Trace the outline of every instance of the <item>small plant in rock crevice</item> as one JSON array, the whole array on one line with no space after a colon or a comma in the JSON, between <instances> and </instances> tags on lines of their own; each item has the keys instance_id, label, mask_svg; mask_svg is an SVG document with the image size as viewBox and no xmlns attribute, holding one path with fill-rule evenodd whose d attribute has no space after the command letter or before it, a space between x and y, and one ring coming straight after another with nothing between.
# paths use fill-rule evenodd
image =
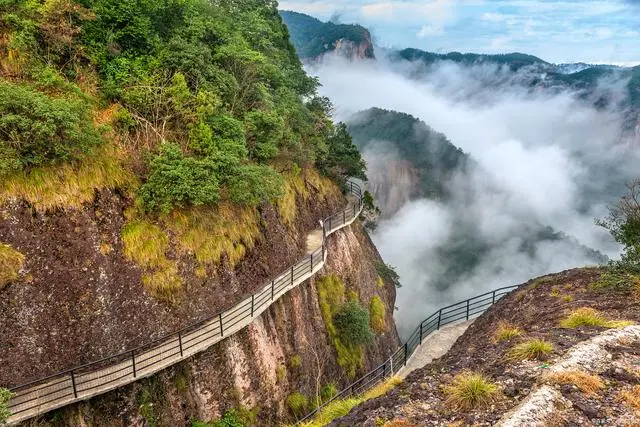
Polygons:
<instances>
[{"instance_id":1,"label":"small plant in rock crevice","mask_svg":"<svg viewBox=\"0 0 640 427\"><path fill-rule=\"evenodd\" d=\"M467 410L482 407L486 407L495 401L499 395L499 389L496 384L488 380L485 376L480 373L474 372L464 372L455 376L450 385L446 386L444 390L446 397L446 404L451 407L460 410Z\"/></svg>"},{"instance_id":2,"label":"small plant in rock crevice","mask_svg":"<svg viewBox=\"0 0 640 427\"><path fill-rule=\"evenodd\" d=\"M553 345L545 340L539 339L530 339L530 340L523 342L512 347L507 354L507 357L512 360L544 360L553 350Z\"/></svg>"}]
</instances>

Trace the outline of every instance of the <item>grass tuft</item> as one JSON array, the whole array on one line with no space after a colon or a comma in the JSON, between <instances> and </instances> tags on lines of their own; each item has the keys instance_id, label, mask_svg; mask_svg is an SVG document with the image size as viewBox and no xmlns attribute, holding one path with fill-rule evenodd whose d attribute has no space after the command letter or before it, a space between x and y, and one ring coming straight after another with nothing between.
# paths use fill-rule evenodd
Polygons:
<instances>
[{"instance_id":1,"label":"grass tuft","mask_svg":"<svg viewBox=\"0 0 640 427\"><path fill-rule=\"evenodd\" d=\"M2 243L0 243L0 290L2 290L5 286L14 281L18 278L20 270L23 268L24 262L24 255L14 249L10 246Z\"/></svg>"},{"instance_id":2,"label":"grass tuft","mask_svg":"<svg viewBox=\"0 0 640 427\"><path fill-rule=\"evenodd\" d=\"M595 309L587 307L583 307L574 311L567 317L560 322L560 327L574 329L582 326L589 327L620 328L634 324L634 322L623 320L612 321L608 319Z\"/></svg>"},{"instance_id":3,"label":"grass tuft","mask_svg":"<svg viewBox=\"0 0 640 427\"><path fill-rule=\"evenodd\" d=\"M370 325L373 330L380 333L384 332L386 329L386 320L385 307L380 297L376 295L371 300L369 308L370 320Z\"/></svg>"},{"instance_id":4,"label":"grass tuft","mask_svg":"<svg viewBox=\"0 0 640 427\"><path fill-rule=\"evenodd\" d=\"M294 392L288 396L287 400L287 404L289 408L293 415L297 418L303 417L308 407L308 398L300 392Z\"/></svg>"},{"instance_id":5,"label":"grass tuft","mask_svg":"<svg viewBox=\"0 0 640 427\"><path fill-rule=\"evenodd\" d=\"M496 400L499 394L499 389L497 385L491 382L481 374L476 372L465 372L458 375L453 379L452 383L444 388L444 391L447 396L446 403L449 406L459 410L468 410L476 408L486 407Z\"/></svg>"},{"instance_id":6,"label":"grass tuft","mask_svg":"<svg viewBox=\"0 0 640 427\"><path fill-rule=\"evenodd\" d=\"M544 360L553 350L553 345L546 341L539 339L532 339L516 345L507 353L507 358L514 360Z\"/></svg>"},{"instance_id":7,"label":"grass tuft","mask_svg":"<svg viewBox=\"0 0 640 427\"><path fill-rule=\"evenodd\" d=\"M545 376L544 380L553 384L564 385L574 385L580 389L584 393L589 395L594 394L603 389L604 389L605 385L602 379L597 376L578 370L571 370L565 371L551 373Z\"/></svg>"},{"instance_id":8,"label":"grass tuft","mask_svg":"<svg viewBox=\"0 0 640 427\"><path fill-rule=\"evenodd\" d=\"M513 326L507 322L499 322L498 328L494 334L494 341L497 342L508 341L512 339L522 335L522 331L520 328Z\"/></svg>"},{"instance_id":9,"label":"grass tuft","mask_svg":"<svg viewBox=\"0 0 640 427\"><path fill-rule=\"evenodd\" d=\"M620 396L623 402L629 407L637 411L637 413L640 413L640 385L636 385L630 390L621 391Z\"/></svg>"},{"instance_id":10,"label":"grass tuft","mask_svg":"<svg viewBox=\"0 0 640 427\"><path fill-rule=\"evenodd\" d=\"M37 210L42 212L62 208L80 209L82 205L93 201L96 190L104 188L120 188L127 187L135 183L135 178L131 173L121 166L121 157L116 148L105 144L75 165L66 163L60 165L37 168L11 175L0 183L0 202L4 202L14 199L22 199L27 201Z\"/></svg>"},{"instance_id":11,"label":"grass tuft","mask_svg":"<svg viewBox=\"0 0 640 427\"><path fill-rule=\"evenodd\" d=\"M145 220L133 220L124 226L121 233L124 247L124 254L127 259L134 262L144 270L142 281L151 294L160 299L175 303L180 296L183 289L183 282L178 272L177 263L166 257L169 241L167 236L160 227Z\"/></svg>"}]
</instances>

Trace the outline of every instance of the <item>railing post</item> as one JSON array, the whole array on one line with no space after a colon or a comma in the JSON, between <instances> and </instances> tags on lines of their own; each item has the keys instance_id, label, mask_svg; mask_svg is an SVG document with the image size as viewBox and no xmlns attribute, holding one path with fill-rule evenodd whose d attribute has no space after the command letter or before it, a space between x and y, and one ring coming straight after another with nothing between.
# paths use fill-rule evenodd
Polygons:
<instances>
[{"instance_id":1,"label":"railing post","mask_svg":"<svg viewBox=\"0 0 640 427\"><path fill-rule=\"evenodd\" d=\"M470 309L469 311L470 305L470 301L471 300L467 299L466 304L466 320L469 320L469 315Z\"/></svg>"},{"instance_id":2,"label":"railing post","mask_svg":"<svg viewBox=\"0 0 640 427\"><path fill-rule=\"evenodd\" d=\"M256 295L252 294L251 299L251 317L255 316L254 315L254 296Z\"/></svg>"},{"instance_id":3,"label":"railing post","mask_svg":"<svg viewBox=\"0 0 640 427\"><path fill-rule=\"evenodd\" d=\"M492 293L492 305L496 304L495 303L496 293L495 289Z\"/></svg>"},{"instance_id":4,"label":"railing post","mask_svg":"<svg viewBox=\"0 0 640 427\"><path fill-rule=\"evenodd\" d=\"M408 348L408 342L406 342L404 346L404 366L406 366L408 357L407 358Z\"/></svg>"},{"instance_id":5,"label":"railing post","mask_svg":"<svg viewBox=\"0 0 640 427\"><path fill-rule=\"evenodd\" d=\"M135 355L133 349L131 352L132 365L133 373L133 377L136 378L137 374L136 370Z\"/></svg>"},{"instance_id":6,"label":"railing post","mask_svg":"<svg viewBox=\"0 0 640 427\"><path fill-rule=\"evenodd\" d=\"M221 337L225 336L224 335L223 324L222 317L222 313L219 314L219 319L220 327Z\"/></svg>"},{"instance_id":7,"label":"railing post","mask_svg":"<svg viewBox=\"0 0 640 427\"><path fill-rule=\"evenodd\" d=\"M347 209L343 210L343 224L346 224L346 210Z\"/></svg>"},{"instance_id":8,"label":"railing post","mask_svg":"<svg viewBox=\"0 0 640 427\"><path fill-rule=\"evenodd\" d=\"M294 279L294 268L292 265L291 270L291 285L293 285Z\"/></svg>"},{"instance_id":9,"label":"railing post","mask_svg":"<svg viewBox=\"0 0 640 427\"><path fill-rule=\"evenodd\" d=\"M182 338L182 334L180 331L178 334L179 342L180 356L182 359L183 355L183 349Z\"/></svg>"},{"instance_id":10,"label":"railing post","mask_svg":"<svg viewBox=\"0 0 640 427\"><path fill-rule=\"evenodd\" d=\"M440 309L438 313L438 318L437 329L439 330L441 325L441 321L442 309Z\"/></svg>"},{"instance_id":11,"label":"railing post","mask_svg":"<svg viewBox=\"0 0 640 427\"><path fill-rule=\"evenodd\" d=\"M274 280L272 280L271 287L271 299L273 302L274 298Z\"/></svg>"},{"instance_id":12,"label":"railing post","mask_svg":"<svg viewBox=\"0 0 640 427\"><path fill-rule=\"evenodd\" d=\"M310 256L310 271L312 274L313 270L313 252Z\"/></svg>"},{"instance_id":13,"label":"railing post","mask_svg":"<svg viewBox=\"0 0 640 427\"><path fill-rule=\"evenodd\" d=\"M75 372L71 370L72 389L73 387L74 398L78 398L77 391L75 375Z\"/></svg>"},{"instance_id":14,"label":"railing post","mask_svg":"<svg viewBox=\"0 0 640 427\"><path fill-rule=\"evenodd\" d=\"M420 333L419 331L420 340L420 344L422 344L423 338L423 323L421 322L419 327Z\"/></svg>"}]
</instances>

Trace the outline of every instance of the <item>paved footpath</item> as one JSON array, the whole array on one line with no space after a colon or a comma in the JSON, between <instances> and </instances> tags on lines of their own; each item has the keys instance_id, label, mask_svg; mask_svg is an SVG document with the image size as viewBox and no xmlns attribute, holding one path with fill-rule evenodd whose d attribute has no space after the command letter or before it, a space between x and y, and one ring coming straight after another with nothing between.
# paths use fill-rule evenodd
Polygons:
<instances>
[{"instance_id":1,"label":"paved footpath","mask_svg":"<svg viewBox=\"0 0 640 427\"><path fill-rule=\"evenodd\" d=\"M424 339L422 344L417 348L412 356L408 361L406 366L401 369L397 374L400 378L404 378L414 370L424 367L433 360L442 356L451 348L456 341L466 330L473 322L473 320L446 326L435 332Z\"/></svg>"}]
</instances>

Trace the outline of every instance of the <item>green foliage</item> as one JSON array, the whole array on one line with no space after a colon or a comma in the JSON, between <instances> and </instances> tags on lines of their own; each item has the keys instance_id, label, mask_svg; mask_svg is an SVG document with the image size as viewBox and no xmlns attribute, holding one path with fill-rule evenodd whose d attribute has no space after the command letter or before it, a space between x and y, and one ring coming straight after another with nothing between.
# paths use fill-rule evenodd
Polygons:
<instances>
[{"instance_id":1,"label":"green foliage","mask_svg":"<svg viewBox=\"0 0 640 427\"><path fill-rule=\"evenodd\" d=\"M284 181L283 177L270 167L266 166L252 165L244 165L236 168L234 173L227 178L227 186L229 197L234 203L245 205L253 206L263 202L273 201L283 196L283 191Z\"/></svg>"},{"instance_id":2,"label":"green foliage","mask_svg":"<svg viewBox=\"0 0 640 427\"><path fill-rule=\"evenodd\" d=\"M53 163L77 159L101 142L101 136L93 125L89 113L89 107L85 101L75 98L58 98L46 95L27 86L0 81L0 176L5 176L22 170Z\"/></svg>"},{"instance_id":3,"label":"green foliage","mask_svg":"<svg viewBox=\"0 0 640 427\"><path fill-rule=\"evenodd\" d=\"M366 180L366 165L358 149L353 143L352 138L344 123L339 123L327 140L328 154L318 162L321 170L339 182L343 182L349 177L354 177Z\"/></svg>"},{"instance_id":4,"label":"green foliage","mask_svg":"<svg viewBox=\"0 0 640 427\"><path fill-rule=\"evenodd\" d=\"M334 315L333 320L341 340L351 345L359 345L366 344L372 341L373 335L370 325L370 320L369 311L364 308L358 301L349 301L341 307L341 309Z\"/></svg>"},{"instance_id":5,"label":"green foliage","mask_svg":"<svg viewBox=\"0 0 640 427\"><path fill-rule=\"evenodd\" d=\"M320 397L323 403L324 402L325 402L337 395L338 391L337 386L333 383L329 383L325 385L321 389L320 393Z\"/></svg>"},{"instance_id":6,"label":"green foliage","mask_svg":"<svg viewBox=\"0 0 640 427\"><path fill-rule=\"evenodd\" d=\"M287 397L287 404L292 414L297 418L304 416L306 411L308 407L308 398L300 392L294 392Z\"/></svg>"},{"instance_id":7,"label":"green foliage","mask_svg":"<svg viewBox=\"0 0 640 427\"><path fill-rule=\"evenodd\" d=\"M640 179L637 179L628 185L628 192L621 199L616 206L610 209L609 215L606 219L597 221L598 224L608 229L616 241L624 246L624 252L621 261L618 265L618 269L634 271L640 270Z\"/></svg>"},{"instance_id":8,"label":"green foliage","mask_svg":"<svg viewBox=\"0 0 640 427\"><path fill-rule=\"evenodd\" d=\"M210 159L206 158L201 160L191 157L184 156L179 147L174 144L165 144L158 155L151 161L151 173L147 182L140 188L140 197L146 209L150 211L157 210L167 213L174 207L182 207L188 205L199 205L216 203L220 198L219 183L215 173L217 165Z\"/></svg>"},{"instance_id":9,"label":"green foliage","mask_svg":"<svg viewBox=\"0 0 640 427\"><path fill-rule=\"evenodd\" d=\"M550 343L541 339L531 339L521 343L511 348L507 355L509 359L516 360L525 360L529 359L544 360L553 350L553 345Z\"/></svg>"},{"instance_id":10,"label":"green foliage","mask_svg":"<svg viewBox=\"0 0 640 427\"><path fill-rule=\"evenodd\" d=\"M385 306L381 298L376 295L371 299L370 303L369 308L371 327L374 331L379 332L384 332L386 329L386 317Z\"/></svg>"},{"instance_id":11,"label":"green foliage","mask_svg":"<svg viewBox=\"0 0 640 427\"><path fill-rule=\"evenodd\" d=\"M241 407L240 409L231 409L226 412L221 419L215 421L207 422L196 420L191 420L191 427L245 427L253 424L255 416L253 412Z\"/></svg>"},{"instance_id":12,"label":"green foliage","mask_svg":"<svg viewBox=\"0 0 640 427\"><path fill-rule=\"evenodd\" d=\"M2 424L8 419L11 414L8 408L7 404L14 395L8 390L4 388L0 388L0 424Z\"/></svg>"},{"instance_id":13,"label":"green foliage","mask_svg":"<svg viewBox=\"0 0 640 427\"><path fill-rule=\"evenodd\" d=\"M583 307L575 310L567 317L560 322L560 327L574 329L582 326L589 327L618 328L628 326L635 323L628 321L613 321L608 319L595 309L587 307Z\"/></svg>"},{"instance_id":14,"label":"green foliage","mask_svg":"<svg viewBox=\"0 0 640 427\"><path fill-rule=\"evenodd\" d=\"M299 355L295 354L297 355L292 356L289 363L292 368L299 368L302 364L302 359Z\"/></svg>"},{"instance_id":15,"label":"green foliage","mask_svg":"<svg viewBox=\"0 0 640 427\"><path fill-rule=\"evenodd\" d=\"M512 71L516 71L522 67L537 64L546 64L546 62L534 56L520 53L498 54L492 55L469 53L452 52L444 54L423 51L418 49L408 48L395 53L395 57L411 61L419 61L427 65L430 65L438 61L451 61L465 65L472 65L486 62L509 66Z\"/></svg>"},{"instance_id":16,"label":"green foliage","mask_svg":"<svg viewBox=\"0 0 640 427\"><path fill-rule=\"evenodd\" d=\"M281 15L289 30L291 36L291 40L301 58L314 58L324 53L332 50L336 42L341 39L345 39L353 42L359 44L366 41L370 41L371 37L367 29L359 25L336 24L331 22L324 23L313 17L300 13L289 11L282 11ZM374 53L371 47L366 53L367 58L374 58Z\"/></svg>"},{"instance_id":17,"label":"green foliage","mask_svg":"<svg viewBox=\"0 0 640 427\"><path fill-rule=\"evenodd\" d=\"M401 287L399 276L396 271L394 267L381 261L377 261L375 265L377 273L385 282L393 284L397 288Z\"/></svg>"}]
</instances>

